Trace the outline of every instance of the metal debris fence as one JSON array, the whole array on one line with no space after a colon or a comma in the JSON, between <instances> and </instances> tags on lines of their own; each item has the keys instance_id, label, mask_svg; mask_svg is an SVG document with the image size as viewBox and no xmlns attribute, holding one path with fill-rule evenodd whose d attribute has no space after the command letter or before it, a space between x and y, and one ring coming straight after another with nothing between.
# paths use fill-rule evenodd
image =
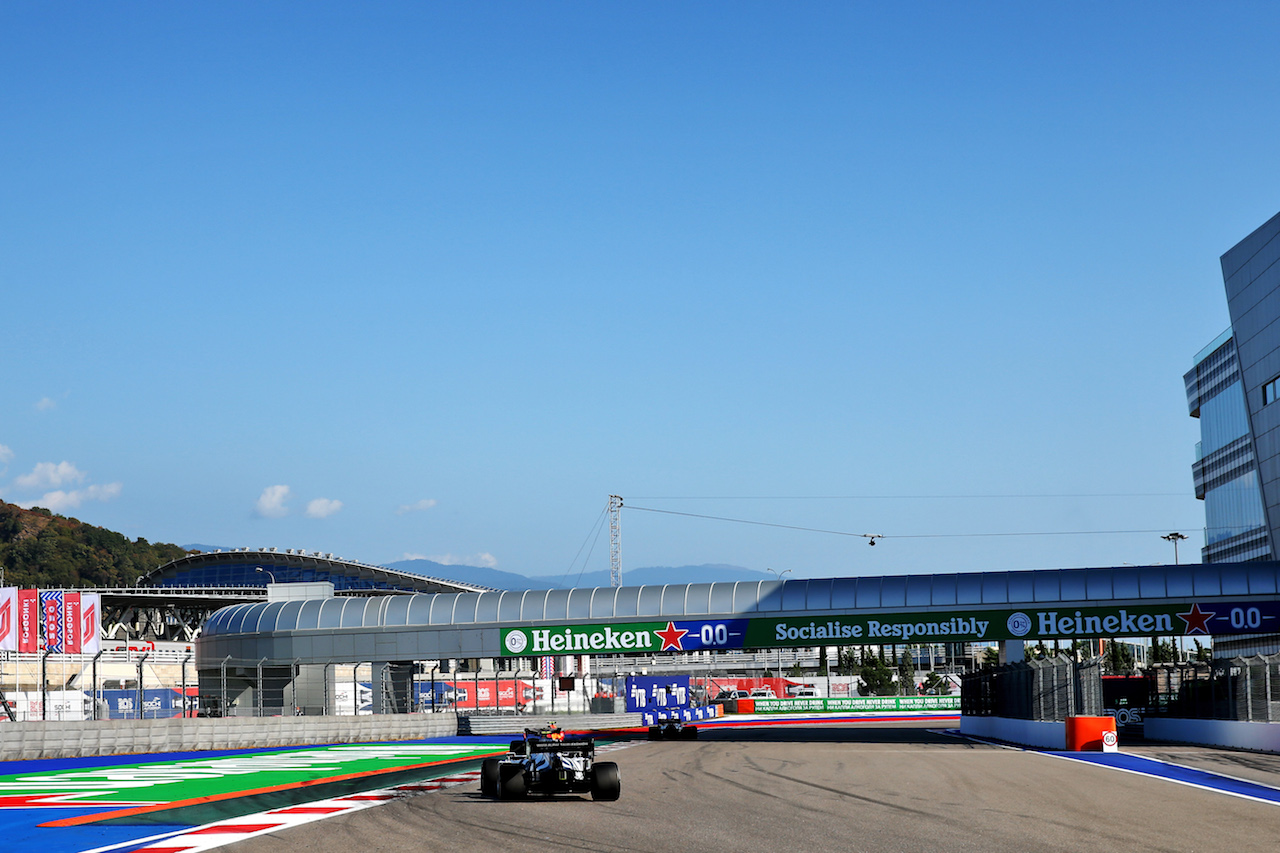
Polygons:
<instances>
[{"instance_id":1,"label":"metal debris fence","mask_svg":"<svg viewBox=\"0 0 1280 853\"><path fill-rule=\"evenodd\" d=\"M1102 658L1077 662L1063 654L1057 657L1012 664L965 675L962 680L961 709L963 716L993 716L1040 721L1063 721L1069 716L1097 716L1102 714Z\"/></svg>"},{"instance_id":2,"label":"metal debris fence","mask_svg":"<svg viewBox=\"0 0 1280 853\"><path fill-rule=\"evenodd\" d=\"M1189 719L1210 719L1261 722L1280 722L1280 654L1199 662L1160 664L1147 671L1151 704L1148 714Z\"/></svg>"}]
</instances>

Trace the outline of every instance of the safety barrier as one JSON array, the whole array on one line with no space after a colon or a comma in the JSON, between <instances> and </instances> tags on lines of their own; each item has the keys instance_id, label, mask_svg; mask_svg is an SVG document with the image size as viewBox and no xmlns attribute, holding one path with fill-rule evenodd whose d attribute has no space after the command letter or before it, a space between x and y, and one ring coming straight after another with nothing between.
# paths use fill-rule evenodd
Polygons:
<instances>
[{"instance_id":1,"label":"safety barrier","mask_svg":"<svg viewBox=\"0 0 1280 853\"><path fill-rule=\"evenodd\" d=\"M962 681L961 711L965 717L989 716L1036 721L1063 721L1071 716L1100 715L1102 711L1101 657L1078 663L1064 655L1055 658L1016 663L964 675Z\"/></svg>"},{"instance_id":2,"label":"safety barrier","mask_svg":"<svg viewBox=\"0 0 1280 853\"><path fill-rule=\"evenodd\" d=\"M555 717L536 715L506 716L458 716L457 735L522 734L525 728L540 729L554 721L564 729L574 731L590 731L637 728L642 726L641 714L637 712L617 714L578 714Z\"/></svg>"},{"instance_id":3,"label":"safety barrier","mask_svg":"<svg viewBox=\"0 0 1280 853\"><path fill-rule=\"evenodd\" d=\"M1071 751L1091 751L1114 752L1118 751L1118 743L1115 718L1110 716L1075 716L1066 718L1065 725L1066 750Z\"/></svg>"},{"instance_id":4,"label":"safety barrier","mask_svg":"<svg viewBox=\"0 0 1280 853\"><path fill-rule=\"evenodd\" d=\"M356 742L401 741L455 735L459 725L452 714L420 715L378 715L335 717L215 718L101 721L97 722L63 721L11 723L0 725L0 760L18 760L187 751L240 749Z\"/></svg>"},{"instance_id":5,"label":"safety barrier","mask_svg":"<svg viewBox=\"0 0 1280 853\"><path fill-rule=\"evenodd\" d=\"M1156 665L1146 672L1152 703L1148 715L1192 719L1210 719L1261 722L1280 722L1280 654L1208 661Z\"/></svg>"},{"instance_id":6,"label":"safety barrier","mask_svg":"<svg viewBox=\"0 0 1280 853\"><path fill-rule=\"evenodd\" d=\"M953 712L958 714L960 710L960 696L886 696L882 697L787 698L764 699L758 698L753 700L753 712L763 714L816 712L820 713ZM740 710L742 700L738 700Z\"/></svg>"},{"instance_id":7,"label":"safety barrier","mask_svg":"<svg viewBox=\"0 0 1280 853\"><path fill-rule=\"evenodd\" d=\"M695 722L713 719L724 715L723 705L719 704L694 708L675 709L663 711L642 712L642 725L647 726L653 726L664 720L680 720L684 722Z\"/></svg>"}]
</instances>

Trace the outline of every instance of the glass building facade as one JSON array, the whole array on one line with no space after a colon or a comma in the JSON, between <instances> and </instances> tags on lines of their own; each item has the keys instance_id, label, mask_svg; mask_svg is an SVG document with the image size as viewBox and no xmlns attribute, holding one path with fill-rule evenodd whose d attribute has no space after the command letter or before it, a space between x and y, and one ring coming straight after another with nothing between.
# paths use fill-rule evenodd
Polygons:
<instances>
[{"instance_id":1,"label":"glass building facade","mask_svg":"<svg viewBox=\"0 0 1280 853\"><path fill-rule=\"evenodd\" d=\"M1280 402L1275 398L1280 375L1280 217L1279 213L1222 256L1221 262L1242 391L1254 450L1265 516L1273 552L1280 532Z\"/></svg>"},{"instance_id":2,"label":"glass building facade","mask_svg":"<svg viewBox=\"0 0 1280 853\"><path fill-rule=\"evenodd\" d=\"M1242 562L1272 558L1256 459L1234 340L1229 330L1221 335L1198 355L1192 370L1184 376L1190 414L1200 420L1201 440L1198 445L1193 469L1196 497L1205 502L1205 544L1202 550L1202 562Z\"/></svg>"},{"instance_id":3,"label":"glass building facade","mask_svg":"<svg viewBox=\"0 0 1280 853\"><path fill-rule=\"evenodd\" d=\"M1201 352L1185 379L1190 413L1200 419L1202 437L1194 466L1196 496L1205 500L1206 524L1203 562L1243 562L1275 559L1280 526L1280 217L1279 213L1220 257L1231 328ZM1271 653L1280 648L1280 634L1215 638L1214 657Z\"/></svg>"}]
</instances>

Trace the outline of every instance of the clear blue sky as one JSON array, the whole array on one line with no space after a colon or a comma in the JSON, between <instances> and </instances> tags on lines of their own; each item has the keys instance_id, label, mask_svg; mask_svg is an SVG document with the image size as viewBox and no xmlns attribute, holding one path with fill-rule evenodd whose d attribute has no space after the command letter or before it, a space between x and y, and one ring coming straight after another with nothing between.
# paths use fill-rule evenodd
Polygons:
<instances>
[{"instance_id":1,"label":"clear blue sky","mask_svg":"<svg viewBox=\"0 0 1280 853\"><path fill-rule=\"evenodd\" d=\"M1198 350L1229 325L1217 258L1279 209L1280 7L1265 3L7 3L0 6L0 396L0 496L154 541L316 549L379 564L417 556L546 576L608 567L608 535L592 536L609 494L622 494L624 568L721 562L800 577L1173 562L1158 532L1183 531L1182 559L1198 560L1205 519L1190 479L1197 423L1187 415L1182 377ZM834 532L829 534L643 511L643 507Z\"/></svg>"}]
</instances>

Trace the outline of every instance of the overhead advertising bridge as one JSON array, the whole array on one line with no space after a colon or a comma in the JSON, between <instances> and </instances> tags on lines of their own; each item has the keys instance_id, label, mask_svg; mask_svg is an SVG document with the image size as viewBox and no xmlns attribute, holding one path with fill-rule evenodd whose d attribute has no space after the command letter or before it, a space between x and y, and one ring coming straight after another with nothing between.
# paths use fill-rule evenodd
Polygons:
<instances>
[{"instance_id":1,"label":"overhead advertising bridge","mask_svg":"<svg viewBox=\"0 0 1280 853\"><path fill-rule=\"evenodd\" d=\"M619 655L831 645L887 645L1160 636L1236 636L1280 633L1280 562L1046 570L550 590L421 593L360 599L319 597L242 604L219 610L207 622L195 648L202 684L227 681L228 666L253 682L252 668L291 680L294 693L329 689L327 668L334 663L372 662L376 689L405 697L411 688L413 662L466 658L525 658L568 654Z\"/></svg>"}]
</instances>

